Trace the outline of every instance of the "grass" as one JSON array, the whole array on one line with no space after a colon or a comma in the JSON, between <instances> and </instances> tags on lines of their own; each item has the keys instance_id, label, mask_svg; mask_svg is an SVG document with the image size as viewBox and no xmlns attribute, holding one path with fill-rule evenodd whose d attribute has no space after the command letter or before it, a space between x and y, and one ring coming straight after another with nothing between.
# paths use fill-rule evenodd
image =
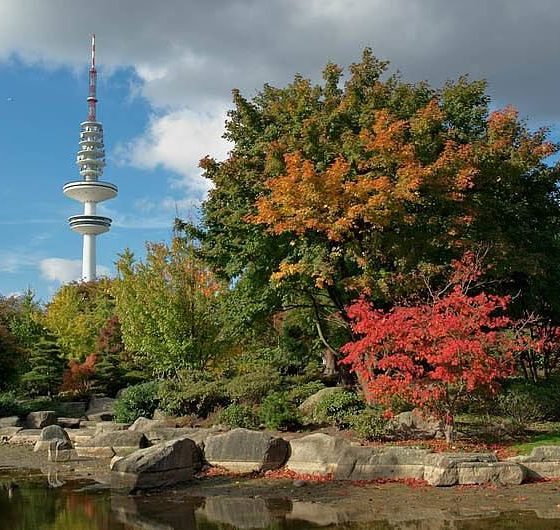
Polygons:
<instances>
[{"instance_id":1,"label":"grass","mask_svg":"<svg viewBox=\"0 0 560 530\"><path fill-rule=\"evenodd\" d=\"M530 453L534 447L546 445L560 445L560 432L548 432L550 433L539 434L535 436L531 437L529 441L513 445L512 447L518 454L525 455Z\"/></svg>"}]
</instances>

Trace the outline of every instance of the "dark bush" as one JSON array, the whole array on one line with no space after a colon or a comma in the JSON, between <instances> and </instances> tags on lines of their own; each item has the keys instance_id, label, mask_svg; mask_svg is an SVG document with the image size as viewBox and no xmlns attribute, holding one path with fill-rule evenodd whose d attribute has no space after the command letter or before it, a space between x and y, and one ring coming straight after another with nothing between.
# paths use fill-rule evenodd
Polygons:
<instances>
[{"instance_id":1,"label":"dark bush","mask_svg":"<svg viewBox=\"0 0 560 530\"><path fill-rule=\"evenodd\" d=\"M0 417L12 416L16 416L22 414L21 408L14 393L12 392L5 392L0 394Z\"/></svg>"},{"instance_id":2,"label":"dark bush","mask_svg":"<svg viewBox=\"0 0 560 530\"><path fill-rule=\"evenodd\" d=\"M232 378L226 385L226 393L230 400L235 403L252 404L257 404L261 403L265 396L281 387L282 381L280 374L273 369L262 367L260 371L238 375Z\"/></svg>"},{"instance_id":3,"label":"dark bush","mask_svg":"<svg viewBox=\"0 0 560 530\"><path fill-rule=\"evenodd\" d=\"M381 439L386 433L388 421L383 414L383 409L380 407L368 407L363 410L354 414L348 415L345 420L350 428L360 439L368 441Z\"/></svg>"},{"instance_id":4,"label":"dark bush","mask_svg":"<svg viewBox=\"0 0 560 530\"><path fill-rule=\"evenodd\" d=\"M181 372L180 377L165 381L161 386L159 393L161 410L171 416L182 416L195 415L201 417L205 417L217 407L229 404L225 389L224 381L213 380L208 374L198 371Z\"/></svg>"},{"instance_id":5,"label":"dark bush","mask_svg":"<svg viewBox=\"0 0 560 530\"><path fill-rule=\"evenodd\" d=\"M300 405L302 403L308 398L326 386L320 381L312 381L310 382L295 386L288 391L288 396L291 401L296 405Z\"/></svg>"},{"instance_id":6,"label":"dark bush","mask_svg":"<svg viewBox=\"0 0 560 530\"><path fill-rule=\"evenodd\" d=\"M239 427L249 429L256 429L259 425L259 417L254 411L252 407L246 405L242 405L234 403L222 410L217 416L217 422L231 427Z\"/></svg>"},{"instance_id":7,"label":"dark bush","mask_svg":"<svg viewBox=\"0 0 560 530\"><path fill-rule=\"evenodd\" d=\"M116 421L126 423L132 423L139 417L152 418L153 414L158 407L159 403L158 391L159 387L159 382L149 382L132 386L125 389L115 403L114 409Z\"/></svg>"},{"instance_id":8,"label":"dark bush","mask_svg":"<svg viewBox=\"0 0 560 530\"><path fill-rule=\"evenodd\" d=\"M260 413L261 419L267 428L278 430L294 430L301 426L301 418L298 409L291 401L286 393L280 392L273 392L264 399L261 406Z\"/></svg>"},{"instance_id":9,"label":"dark bush","mask_svg":"<svg viewBox=\"0 0 560 530\"><path fill-rule=\"evenodd\" d=\"M319 423L327 423L342 428L348 428L348 418L364 409L365 404L355 393L348 391L334 392L326 395L318 402L313 413L312 420Z\"/></svg>"}]
</instances>

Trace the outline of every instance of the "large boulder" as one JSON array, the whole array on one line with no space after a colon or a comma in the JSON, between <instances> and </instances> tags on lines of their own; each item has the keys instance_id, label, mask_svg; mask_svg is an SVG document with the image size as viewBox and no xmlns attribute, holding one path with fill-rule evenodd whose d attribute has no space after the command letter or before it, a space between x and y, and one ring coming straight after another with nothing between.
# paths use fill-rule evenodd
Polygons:
<instances>
[{"instance_id":1,"label":"large boulder","mask_svg":"<svg viewBox=\"0 0 560 530\"><path fill-rule=\"evenodd\" d=\"M283 465L289 455L289 444L281 438L275 437L265 433L238 428L228 432L207 437L205 442L204 453L207 462L214 466L220 466L230 471L243 473L276 469Z\"/></svg>"},{"instance_id":2,"label":"large boulder","mask_svg":"<svg viewBox=\"0 0 560 530\"><path fill-rule=\"evenodd\" d=\"M141 433L126 430L107 432L95 436L85 441L75 448L78 456L102 458L111 458L116 455L119 456L126 456L142 448L148 447L149 443L146 437Z\"/></svg>"},{"instance_id":3,"label":"large boulder","mask_svg":"<svg viewBox=\"0 0 560 530\"><path fill-rule=\"evenodd\" d=\"M72 449L72 443L66 431L61 427L57 425L50 425L42 430L34 447L34 451L46 451L53 445L63 450L68 449Z\"/></svg>"},{"instance_id":4,"label":"large boulder","mask_svg":"<svg viewBox=\"0 0 560 530\"><path fill-rule=\"evenodd\" d=\"M400 437L407 438L421 438L425 439L440 438L444 436L443 425L438 419L429 416L416 409L415 410L403 412L395 416L391 421L388 427L389 431Z\"/></svg>"},{"instance_id":5,"label":"large boulder","mask_svg":"<svg viewBox=\"0 0 560 530\"><path fill-rule=\"evenodd\" d=\"M340 438L321 433L316 433L296 439L290 440L291 454L287 463L286 467L294 472L304 474L321 474L319 475L333 474L337 471L340 455L351 447L348 442Z\"/></svg>"},{"instance_id":6,"label":"large boulder","mask_svg":"<svg viewBox=\"0 0 560 530\"><path fill-rule=\"evenodd\" d=\"M424 459L430 452L429 450L409 447L364 447L351 445L344 448L338 456L338 460L334 469L334 478L338 480L364 480L387 479L401 479L406 478L423 479L424 473Z\"/></svg>"},{"instance_id":7,"label":"large boulder","mask_svg":"<svg viewBox=\"0 0 560 530\"><path fill-rule=\"evenodd\" d=\"M42 429L50 425L53 425L57 423L57 416L55 411L36 411L28 414L26 418L26 427L29 429Z\"/></svg>"},{"instance_id":8,"label":"large boulder","mask_svg":"<svg viewBox=\"0 0 560 530\"><path fill-rule=\"evenodd\" d=\"M93 397L90 401L87 409L85 413L86 416L89 421L111 421L114 417L114 407L115 399L106 397Z\"/></svg>"},{"instance_id":9,"label":"large boulder","mask_svg":"<svg viewBox=\"0 0 560 530\"><path fill-rule=\"evenodd\" d=\"M194 473L193 464L197 449L193 441L186 437L166 442L144 449L138 450L128 456L114 461L112 465L112 484L116 487L123 487L131 490L157 488L170 486L192 480Z\"/></svg>"},{"instance_id":10,"label":"large boulder","mask_svg":"<svg viewBox=\"0 0 560 530\"><path fill-rule=\"evenodd\" d=\"M19 417L17 416L11 416L9 417L4 417L0 418L0 428L9 427L23 427L23 423Z\"/></svg>"},{"instance_id":11,"label":"large boulder","mask_svg":"<svg viewBox=\"0 0 560 530\"><path fill-rule=\"evenodd\" d=\"M302 403L300 404L298 408L302 415L311 418L313 417L315 410L318 404L324 397L332 394L339 393L343 391L343 389L339 387L328 387L320 390L308 398Z\"/></svg>"}]
</instances>

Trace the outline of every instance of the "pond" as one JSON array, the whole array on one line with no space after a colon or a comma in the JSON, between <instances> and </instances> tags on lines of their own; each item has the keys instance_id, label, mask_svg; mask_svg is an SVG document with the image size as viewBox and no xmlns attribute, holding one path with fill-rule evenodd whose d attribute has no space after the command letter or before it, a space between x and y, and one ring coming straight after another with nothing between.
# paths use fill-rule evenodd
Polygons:
<instances>
[{"instance_id":1,"label":"pond","mask_svg":"<svg viewBox=\"0 0 560 530\"><path fill-rule=\"evenodd\" d=\"M381 512L363 505L343 508L334 504L278 498L222 496L193 497L188 495L188 489L171 492L129 496L105 488L95 483L75 480L64 482L55 473L45 475L39 472L29 472L0 470L0 530L148 530L272 529L301 530L315 528L339 528L347 530L414 530L443 530L560 529L560 512L554 505L543 513L533 510L507 512L461 513L431 505L430 492L425 491L424 508L418 507L411 511L399 506ZM385 495L387 506L391 505L391 490L382 487L375 490L376 495Z\"/></svg>"}]
</instances>

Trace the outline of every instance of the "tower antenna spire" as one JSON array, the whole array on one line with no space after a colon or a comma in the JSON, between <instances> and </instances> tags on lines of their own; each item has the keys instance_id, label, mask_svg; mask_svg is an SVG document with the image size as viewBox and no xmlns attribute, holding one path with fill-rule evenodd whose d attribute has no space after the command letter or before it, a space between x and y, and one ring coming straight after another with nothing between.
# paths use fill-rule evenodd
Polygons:
<instances>
[{"instance_id":1,"label":"tower antenna spire","mask_svg":"<svg viewBox=\"0 0 560 530\"><path fill-rule=\"evenodd\" d=\"M96 92L96 86L97 74L95 62L95 34L92 34L91 39L91 64L89 72L89 91L87 100L88 104L88 113L87 120L94 122L96 121L96 105L97 101Z\"/></svg>"}]
</instances>

